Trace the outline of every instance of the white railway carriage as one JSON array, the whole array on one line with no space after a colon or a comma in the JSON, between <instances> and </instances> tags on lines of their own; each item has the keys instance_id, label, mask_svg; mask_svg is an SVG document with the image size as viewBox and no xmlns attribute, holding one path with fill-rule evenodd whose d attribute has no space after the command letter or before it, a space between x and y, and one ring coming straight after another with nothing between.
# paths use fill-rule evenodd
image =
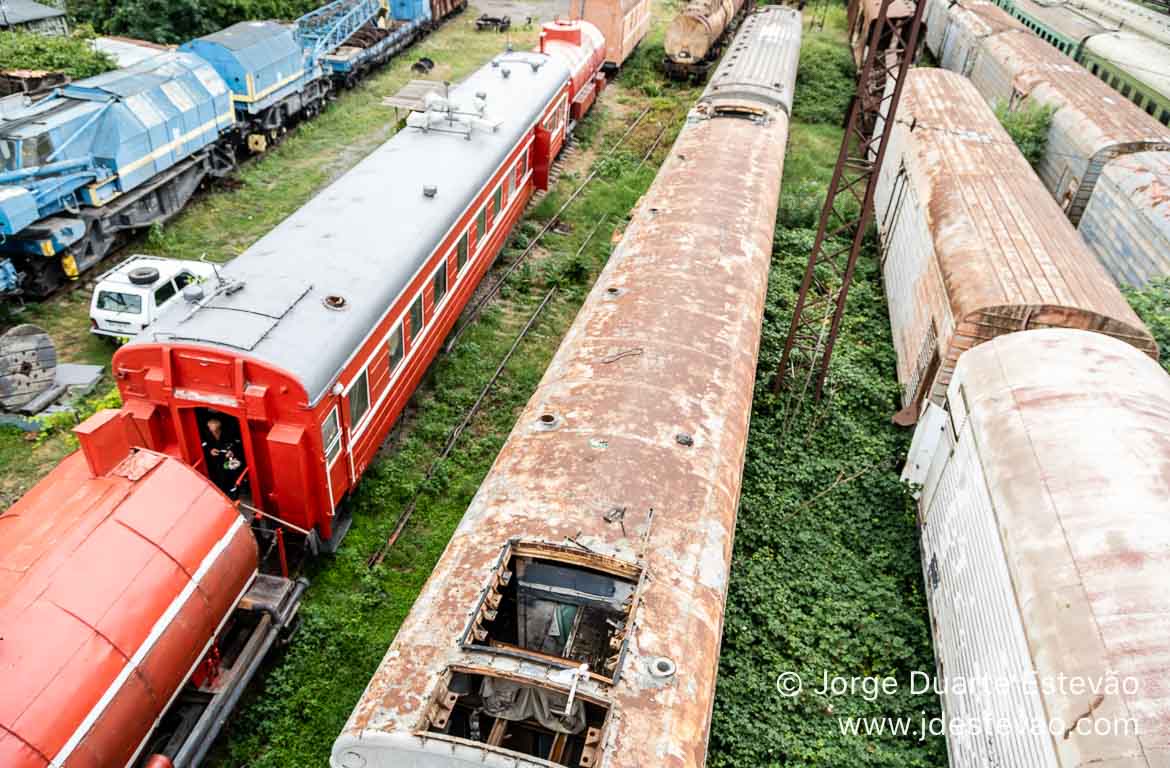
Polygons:
<instances>
[{"instance_id":1,"label":"white railway carriage","mask_svg":"<svg viewBox=\"0 0 1170 768\"><path fill-rule=\"evenodd\" d=\"M1076 330L1044 329L1001 336L966 352L960 360L943 406L929 405L915 433L904 478L921 486L919 513L923 564L944 713L949 722L948 744L952 768L1007 766L1014 768L1162 768L1170 763L1170 511L1170 377L1149 357L1112 337Z\"/></svg>"}]
</instances>

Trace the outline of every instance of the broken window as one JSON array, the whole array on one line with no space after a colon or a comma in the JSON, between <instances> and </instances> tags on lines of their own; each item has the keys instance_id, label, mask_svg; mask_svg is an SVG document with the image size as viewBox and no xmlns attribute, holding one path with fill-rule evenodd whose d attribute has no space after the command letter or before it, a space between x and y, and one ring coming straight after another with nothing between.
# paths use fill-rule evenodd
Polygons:
<instances>
[{"instance_id":1,"label":"broken window","mask_svg":"<svg viewBox=\"0 0 1170 768\"><path fill-rule=\"evenodd\" d=\"M608 708L603 704L579 695L575 681L566 680L564 691L472 671L451 669L438 687L427 710L425 726L427 731L485 744L565 766L588 768L597 765Z\"/></svg>"},{"instance_id":2,"label":"broken window","mask_svg":"<svg viewBox=\"0 0 1170 768\"><path fill-rule=\"evenodd\" d=\"M478 610L463 639L464 645L501 652L533 656L573 665L586 664L589 672L611 682L616 678L630 622L640 570L635 566L613 558L542 544L509 543L489 586L485 591Z\"/></svg>"}]
</instances>

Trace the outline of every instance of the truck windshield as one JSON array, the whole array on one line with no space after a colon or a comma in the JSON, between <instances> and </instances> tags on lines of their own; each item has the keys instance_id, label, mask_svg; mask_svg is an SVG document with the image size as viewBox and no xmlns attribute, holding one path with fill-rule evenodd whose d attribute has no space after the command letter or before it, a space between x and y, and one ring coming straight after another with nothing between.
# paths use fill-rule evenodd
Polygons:
<instances>
[{"instance_id":1,"label":"truck windshield","mask_svg":"<svg viewBox=\"0 0 1170 768\"><path fill-rule=\"evenodd\" d=\"M134 314L142 313L143 304L142 295L103 290L99 292L97 308L101 310Z\"/></svg>"}]
</instances>

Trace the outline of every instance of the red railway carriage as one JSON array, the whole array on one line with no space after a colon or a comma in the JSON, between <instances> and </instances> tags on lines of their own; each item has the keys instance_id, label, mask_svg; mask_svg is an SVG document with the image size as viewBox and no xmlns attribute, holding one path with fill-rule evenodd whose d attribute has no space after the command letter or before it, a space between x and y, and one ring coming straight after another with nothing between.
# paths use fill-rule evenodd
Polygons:
<instances>
[{"instance_id":1,"label":"red railway carriage","mask_svg":"<svg viewBox=\"0 0 1170 768\"><path fill-rule=\"evenodd\" d=\"M367 467L534 191L547 187L550 164L564 143L572 102L596 83L600 35L590 24L550 24L544 34L546 52L512 52L499 55L443 97L431 96L425 111L412 114L403 130L224 268L216 282L185 290L186 302L167 311L151 329L118 351L112 364L125 404L143 445L181 458L222 484L239 488L263 513L334 544L345 530L335 516L341 502ZM227 460L207 448L224 442L235 447ZM220 435L211 440L208 422L218 419Z\"/></svg>"},{"instance_id":2,"label":"red railway carriage","mask_svg":"<svg viewBox=\"0 0 1170 768\"><path fill-rule=\"evenodd\" d=\"M0 764L8 768L127 765L142 751L154 724L194 670L257 573L257 546L247 524L228 499L182 462L157 452L131 450L125 415L108 410L79 427L82 450L71 455L0 518L0 666L4 673L0 701Z\"/></svg>"}]
</instances>

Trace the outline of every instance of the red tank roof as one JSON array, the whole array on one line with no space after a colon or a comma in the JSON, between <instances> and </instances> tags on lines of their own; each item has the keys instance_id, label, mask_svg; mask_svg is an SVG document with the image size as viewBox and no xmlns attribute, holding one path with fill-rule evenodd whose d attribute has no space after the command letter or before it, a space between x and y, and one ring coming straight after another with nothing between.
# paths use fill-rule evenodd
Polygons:
<instances>
[{"instance_id":1,"label":"red tank roof","mask_svg":"<svg viewBox=\"0 0 1170 768\"><path fill-rule=\"evenodd\" d=\"M228 500L200 474L170 456L128 447L122 415L106 411L79 428L84 450L72 454L0 518L0 672L5 692L0 698L0 765L12 768L54 765L126 765L137 752L256 573L258 552L247 523ZM94 464L95 444L108 461Z\"/></svg>"}]
</instances>

